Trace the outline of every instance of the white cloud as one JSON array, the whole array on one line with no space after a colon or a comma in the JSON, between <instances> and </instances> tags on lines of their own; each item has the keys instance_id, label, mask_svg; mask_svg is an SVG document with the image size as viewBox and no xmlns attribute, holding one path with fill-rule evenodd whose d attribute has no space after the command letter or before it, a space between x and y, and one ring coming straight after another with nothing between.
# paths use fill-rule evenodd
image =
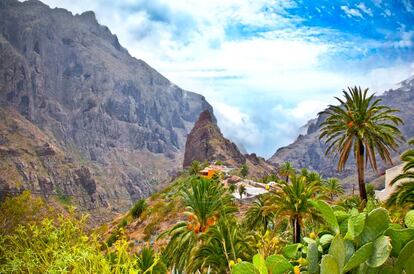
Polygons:
<instances>
[{"instance_id":1,"label":"white cloud","mask_svg":"<svg viewBox=\"0 0 414 274\"><path fill-rule=\"evenodd\" d=\"M402 2L405 8L408 12L414 12L414 8L412 3L411 1L413 0L402 0Z\"/></svg>"},{"instance_id":2,"label":"white cloud","mask_svg":"<svg viewBox=\"0 0 414 274\"><path fill-rule=\"evenodd\" d=\"M380 8L382 3L382 0L372 0L372 1L376 7Z\"/></svg>"},{"instance_id":3,"label":"white cloud","mask_svg":"<svg viewBox=\"0 0 414 274\"><path fill-rule=\"evenodd\" d=\"M360 2L362 3L360 3L356 6L363 12L372 17L373 15L373 13L371 9L367 7L364 3Z\"/></svg>"},{"instance_id":4,"label":"white cloud","mask_svg":"<svg viewBox=\"0 0 414 274\"><path fill-rule=\"evenodd\" d=\"M388 17L392 15L392 13L389 9L385 9L383 13L381 14L385 17Z\"/></svg>"},{"instance_id":5,"label":"white cloud","mask_svg":"<svg viewBox=\"0 0 414 274\"><path fill-rule=\"evenodd\" d=\"M218 120L218 124L223 133L227 137L231 137L231 140L238 144L242 144L248 148L252 148L263 143L263 136L260 131L257 127L251 120L249 115L238 108L221 102L214 102L213 106L215 114Z\"/></svg>"},{"instance_id":6,"label":"white cloud","mask_svg":"<svg viewBox=\"0 0 414 274\"><path fill-rule=\"evenodd\" d=\"M213 106L220 126L225 136L246 146L249 151L265 156L271 156L279 146L287 144L295 139L299 127L315 116L318 111L333 100L333 96L341 95L341 90L348 86L359 85L369 87L375 91L384 91L414 73L413 67L407 66L406 62L396 60L393 65L382 66L377 60L367 62L363 67L357 62L339 59L345 63L332 63L341 53L346 52L363 56L368 50L386 48L406 48L411 46L413 34L407 31L398 42L392 41L385 43L373 40L352 40L332 29L313 27L298 27L301 19L291 15L285 17L286 7L294 7L295 1L277 0L211 0L207 1L127 0L119 1L99 0L95 1L73 0L45 0L49 5L63 7L77 13L89 10L95 10L99 22L109 27L118 37L120 42L134 56L144 60L180 87L203 94ZM362 2L355 7L341 6L342 10L348 18L363 18L363 13L372 17L372 10ZM229 27L259 28L267 30L248 37L229 37L227 32ZM381 0L376 0L374 4L381 5ZM264 12L267 8L273 12Z\"/></svg>"},{"instance_id":7,"label":"white cloud","mask_svg":"<svg viewBox=\"0 0 414 274\"><path fill-rule=\"evenodd\" d=\"M347 6L341 6L340 8L342 9L347 16L347 17L351 18L354 17L358 17L363 18L363 16L359 10L351 8Z\"/></svg>"}]
</instances>

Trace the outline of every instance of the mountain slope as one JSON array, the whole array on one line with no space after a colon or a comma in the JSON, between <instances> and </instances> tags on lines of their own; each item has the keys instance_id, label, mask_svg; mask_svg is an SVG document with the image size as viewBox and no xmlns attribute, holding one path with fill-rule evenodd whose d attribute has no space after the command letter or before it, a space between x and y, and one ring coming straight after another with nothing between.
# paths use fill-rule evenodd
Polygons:
<instances>
[{"instance_id":1,"label":"mountain slope","mask_svg":"<svg viewBox=\"0 0 414 274\"><path fill-rule=\"evenodd\" d=\"M325 156L325 146L324 142L319 140L319 126L325 119L322 115L317 118L309 122L307 133L298 137L293 143L288 146L280 148L268 161L278 164L288 161L293 163L296 168L301 168L306 167L317 171L326 176L333 176L343 178L348 178L347 182L351 182L355 175L354 159L350 155L350 160L345 169L342 173L336 172L337 159L329 158ZM394 90L390 90L377 97L382 98L382 103L389 106L401 110L398 114L404 121L405 124L400 127L403 134L407 139L414 137L414 79L410 78L402 82L400 87ZM407 148L406 144L401 144L398 153L393 154L395 163L399 163L399 153ZM373 179L378 176L369 167L368 172L368 180ZM382 162L379 167L383 171L387 168Z\"/></svg>"},{"instance_id":2,"label":"mountain slope","mask_svg":"<svg viewBox=\"0 0 414 274\"><path fill-rule=\"evenodd\" d=\"M75 159L83 159L78 164L92 170L91 175L99 174L97 196L102 197L106 204L113 204L115 208L127 208L132 200L148 195L152 189L177 171L183 158L185 138L201 111L212 108L201 95L182 90L145 63L130 56L107 27L99 25L92 11L75 16L63 9L51 9L39 1L33 0L20 3L16 0L1 0L0 8L0 105L3 110L9 108L17 111L27 123L31 123L56 143L66 156ZM38 183L39 178L29 179L17 177L13 179L2 178L2 185L11 185L20 180L24 188L33 189ZM61 189L66 179L60 177L50 177L51 192ZM103 181L110 187L103 189L98 186ZM5 155L2 160L10 162L15 161ZM119 195L127 197L125 202L119 202ZM27 171L35 172L28 164Z\"/></svg>"},{"instance_id":3,"label":"mountain slope","mask_svg":"<svg viewBox=\"0 0 414 274\"><path fill-rule=\"evenodd\" d=\"M272 174L276 171L276 166L268 163L263 158L255 156L257 154L242 154L236 145L223 136L213 116L210 111L206 110L200 114L199 118L188 136L185 148L185 152L183 166L185 168L191 165L192 162L196 160L202 162L206 161L210 162L214 162L218 160L231 167L238 167L245 164L249 167L249 176L259 179L264 176Z\"/></svg>"}]
</instances>

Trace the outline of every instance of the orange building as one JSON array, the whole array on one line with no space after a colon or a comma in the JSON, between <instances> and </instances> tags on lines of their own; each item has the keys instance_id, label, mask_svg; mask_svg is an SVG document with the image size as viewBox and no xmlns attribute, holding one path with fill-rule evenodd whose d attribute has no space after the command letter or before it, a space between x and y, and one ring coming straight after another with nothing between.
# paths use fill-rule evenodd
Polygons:
<instances>
[{"instance_id":1,"label":"orange building","mask_svg":"<svg viewBox=\"0 0 414 274\"><path fill-rule=\"evenodd\" d=\"M205 169L201 171L200 170L199 175L205 178L210 179L216 174L220 171L212 169L211 169Z\"/></svg>"}]
</instances>

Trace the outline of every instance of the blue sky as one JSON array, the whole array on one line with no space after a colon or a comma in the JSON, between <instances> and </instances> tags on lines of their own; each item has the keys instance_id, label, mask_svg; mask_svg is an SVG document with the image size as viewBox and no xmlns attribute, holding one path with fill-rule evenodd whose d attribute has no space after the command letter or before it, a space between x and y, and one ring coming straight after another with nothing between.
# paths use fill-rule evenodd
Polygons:
<instances>
[{"instance_id":1,"label":"blue sky","mask_svg":"<svg viewBox=\"0 0 414 274\"><path fill-rule=\"evenodd\" d=\"M361 85L379 93L397 86L400 81L414 75L414 2L410 0L382 0L360 1L318 0L218 0L198 1L126 0L111 1L107 0L44 0L51 7L63 7L75 13L91 10L95 11L98 21L107 26L117 35L122 45L127 48L131 55L144 60L182 88L203 94L213 106L220 126L225 136L242 145L249 151L265 157L270 156L280 147L291 143L300 132L300 127L330 103L334 103L333 96L339 96L342 89L350 85Z\"/></svg>"}]
</instances>

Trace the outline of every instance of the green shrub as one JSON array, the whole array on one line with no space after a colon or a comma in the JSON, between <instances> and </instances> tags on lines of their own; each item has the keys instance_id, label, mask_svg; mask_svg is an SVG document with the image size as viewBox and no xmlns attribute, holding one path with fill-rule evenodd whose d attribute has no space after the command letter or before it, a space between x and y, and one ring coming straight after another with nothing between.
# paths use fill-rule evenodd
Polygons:
<instances>
[{"instance_id":1,"label":"green shrub","mask_svg":"<svg viewBox=\"0 0 414 274\"><path fill-rule=\"evenodd\" d=\"M122 219L120 223L118 224L118 228L125 228L126 227L128 223L127 219L123 218L125 219Z\"/></svg>"},{"instance_id":2,"label":"green shrub","mask_svg":"<svg viewBox=\"0 0 414 274\"><path fill-rule=\"evenodd\" d=\"M219 160L218 160L215 162L215 165L221 166L225 164L221 161Z\"/></svg>"},{"instance_id":3,"label":"green shrub","mask_svg":"<svg viewBox=\"0 0 414 274\"><path fill-rule=\"evenodd\" d=\"M158 226L158 222L150 222L144 229L144 240L147 241L149 240L152 235L154 235Z\"/></svg>"},{"instance_id":4,"label":"green shrub","mask_svg":"<svg viewBox=\"0 0 414 274\"><path fill-rule=\"evenodd\" d=\"M131 209L130 211L130 215L134 218L139 218L142 213L146 208L147 207L147 203L146 203L145 199L141 199L137 201Z\"/></svg>"},{"instance_id":5,"label":"green shrub","mask_svg":"<svg viewBox=\"0 0 414 274\"><path fill-rule=\"evenodd\" d=\"M118 232L111 234L109 238L107 239L106 243L107 247L112 247L114 243L118 240L119 236Z\"/></svg>"},{"instance_id":6,"label":"green shrub","mask_svg":"<svg viewBox=\"0 0 414 274\"><path fill-rule=\"evenodd\" d=\"M161 257L157 255L154 251L152 247L143 247L139 253L137 255L137 263L139 267L142 271L148 271L151 269L150 273L155 274L162 274L167 273L167 268L166 266L161 259Z\"/></svg>"},{"instance_id":7,"label":"green shrub","mask_svg":"<svg viewBox=\"0 0 414 274\"><path fill-rule=\"evenodd\" d=\"M243 164L240 169L240 175L244 178L248 175L249 171L249 169L247 165L245 164Z\"/></svg>"},{"instance_id":8,"label":"green shrub","mask_svg":"<svg viewBox=\"0 0 414 274\"><path fill-rule=\"evenodd\" d=\"M54 218L46 218L42 220L37 224L27 225L21 225L12 233L5 235L0 235L0 273L95 273L141 273L136 260L130 253L128 242L121 237L115 244L113 239L119 236L110 236L113 246L111 256L106 256L100 249L101 245L96 234L88 234L85 225L86 217L78 219L71 215L61 215Z\"/></svg>"}]
</instances>

